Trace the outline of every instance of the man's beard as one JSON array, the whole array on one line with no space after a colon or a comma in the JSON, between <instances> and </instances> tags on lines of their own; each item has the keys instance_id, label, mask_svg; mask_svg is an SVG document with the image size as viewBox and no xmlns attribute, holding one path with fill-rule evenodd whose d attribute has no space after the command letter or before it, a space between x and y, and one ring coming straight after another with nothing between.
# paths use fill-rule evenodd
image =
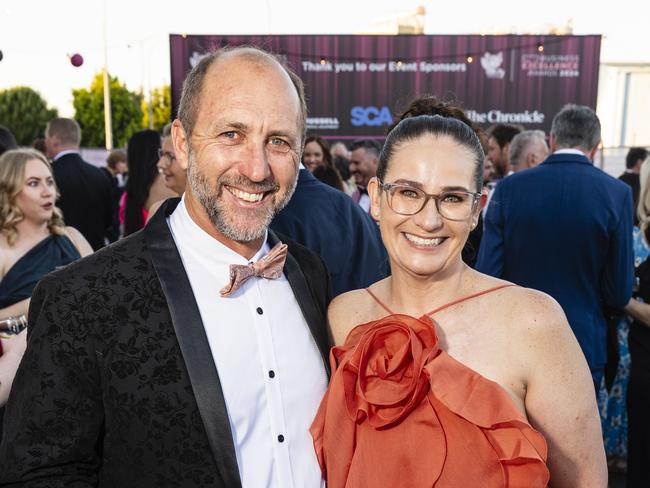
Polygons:
<instances>
[{"instance_id":1,"label":"man's beard","mask_svg":"<svg viewBox=\"0 0 650 488\"><path fill-rule=\"evenodd\" d=\"M290 187L281 195L279 186L276 182L269 180L254 182L236 172L232 175L225 174L221 175L213 187L206 177L199 169L192 151L189 152L188 159L187 181L193 194L204 209L215 230L229 239L239 242L248 242L262 238L275 215L287 205L296 188L297 178L294 179ZM232 187L239 188L248 192L274 192L274 195L263 197L273 199L273 205L261 207L254 209L240 209L238 214L225 208L223 194L225 185ZM259 225L250 226L255 223Z\"/></svg>"}]
</instances>

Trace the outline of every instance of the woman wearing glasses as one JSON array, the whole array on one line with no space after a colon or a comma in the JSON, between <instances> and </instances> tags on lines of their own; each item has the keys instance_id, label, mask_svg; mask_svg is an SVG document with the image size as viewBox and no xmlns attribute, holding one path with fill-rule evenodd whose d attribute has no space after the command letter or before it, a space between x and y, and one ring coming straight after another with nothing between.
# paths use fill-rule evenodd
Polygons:
<instances>
[{"instance_id":1,"label":"woman wearing glasses","mask_svg":"<svg viewBox=\"0 0 650 488\"><path fill-rule=\"evenodd\" d=\"M465 486L496 487L545 487L550 481L553 486L589 487L606 486L607 477L598 415L591 377L583 356L559 305L546 295L480 274L463 263L460 254L486 200L482 187L484 153L476 133L468 125L452 117L420 115L403 119L389 134L382 151L376 177L368 184L373 216L378 222L389 257L393 275L367 288L338 296L328 309L334 344L331 356L333 374L330 386L311 430L322 469L330 488Z\"/></svg>"},{"instance_id":2,"label":"woman wearing glasses","mask_svg":"<svg viewBox=\"0 0 650 488\"><path fill-rule=\"evenodd\" d=\"M135 133L129 140L127 146L127 161L129 169L129 176L125 190L120 201L119 214L120 223L123 227L123 235L126 236L137 231L143 227L154 204L161 200L177 195L165 185L164 175L160 174L157 166L161 144L160 134L151 130L144 130Z\"/></svg>"}]
</instances>

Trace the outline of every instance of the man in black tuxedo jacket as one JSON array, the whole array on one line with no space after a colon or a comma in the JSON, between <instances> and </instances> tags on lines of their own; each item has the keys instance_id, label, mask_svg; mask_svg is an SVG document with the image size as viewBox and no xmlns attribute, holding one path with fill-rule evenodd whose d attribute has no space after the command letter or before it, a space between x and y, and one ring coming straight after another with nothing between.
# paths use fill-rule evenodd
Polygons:
<instances>
[{"instance_id":1,"label":"man in black tuxedo jacket","mask_svg":"<svg viewBox=\"0 0 650 488\"><path fill-rule=\"evenodd\" d=\"M638 226L639 223L637 213L637 208L639 200L640 188L640 174L641 168L644 162L648 157L649 153L648 150L642 147L632 147L628 152L626 156L626 171L617 178L630 186L632 190L633 205L634 211L634 225Z\"/></svg>"},{"instance_id":2,"label":"man in black tuxedo jacket","mask_svg":"<svg viewBox=\"0 0 650 488\"><path fill-rule=\"evenodd\" d=\"M171 129L176 157L188 163L188 187L182 199L167 200L143 230L43 279L34 293L30 307L28 347L16 377L7 408L0 454L0 485L30 487L238 487L242 486L303 487L324 486L308 430L326 388L328 375L326 317L328 278L324 264L314 253L267 230L272 217L286 204L295 187L304 136L306 112L302 82L274 57L253 47L219 50L201 59L185 80L178 118ZM227 286L237 271L228 264L236 263L246 272L253 272L272 256L285 250L278 242L289 244L285 264L270 280L254 276L233 291Z\"/></svg>"},{"instance_id":3,"label":"man in black tuxedo jacket","mask_svg":"<svg viewBox=\"0 0 650 488\"><path fill-rule=\"evenodd\" d=\"M81 135L80 127L74 119L56 118L49 122L46 129L45 142L48 157L52 159L53 173L60 195L56 203L63 213L64 220L67 225L77 228L87 240L95 251L105 246L105 239L112 225L112 190L110 182L100 169L84 161L79 154Z\"/></svg>"}]
</instances>

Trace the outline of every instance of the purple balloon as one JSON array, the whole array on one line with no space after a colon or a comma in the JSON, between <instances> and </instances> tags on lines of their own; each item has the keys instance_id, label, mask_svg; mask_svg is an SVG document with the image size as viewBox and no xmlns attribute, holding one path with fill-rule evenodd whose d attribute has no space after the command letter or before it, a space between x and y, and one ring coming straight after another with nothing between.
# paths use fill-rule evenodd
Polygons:
<instances>
[{"instance_id":1,"label":"purple balloon","mask_svg":"<svg viewBox=\"0 0 650 488\"><path fill-rule=\"evenodd\" d=\"M83 58L80 54L76 53L70 57L70 61L73 66L76 67L80 67L83 63Z\"/></svg>"}]
</instances>

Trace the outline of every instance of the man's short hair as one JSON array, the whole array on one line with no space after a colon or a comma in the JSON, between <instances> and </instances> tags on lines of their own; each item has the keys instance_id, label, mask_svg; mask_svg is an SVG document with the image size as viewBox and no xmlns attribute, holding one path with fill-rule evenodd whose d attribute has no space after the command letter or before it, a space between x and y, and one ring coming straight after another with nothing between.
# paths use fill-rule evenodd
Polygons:
<instances>
[{"instance_id":1,"label":"man's short hair","mask_svg":"<svg viewBox=\"0 0 650 488\"><path fill-rule=\"evenodd\" d=\"M557 149L570 148L578 148L586 151L590 151L596 147L601 141L601 127L600 122L594 110L587 106L570 104L563 107L553 119L551 129L551 133L555 138L555 142Z\"/></svg>"},{"instance_id":2,"label":"man's short hair","mask_svg":"<svg viewBox=\"0 0 650 488\"><path fill-rule=\"evenodd\" d=\"M526 151L534 141L538 141L546 146L545 133L540 130L526 130L514 136L509 147L509 154L508 158L511 165L516 166L523 163L522 158L525 155Z\"/></svg>"},{"instance_id":3,"label":"man's short hair","mask_svg":"<svg viewBox=\"0 0 650 488\"><path fill-rule=\"evenodd\" d=\"M354 151L361 148L365 149L368 152L372 153L375 157L379 157L381 150L381 146L379 142L375 140L369 139L359 139L361 140L356 140L351 143L350 148L350 152Z\"/></svg>"},{"instance_id":4,"label":"man's short hair","mask_svg":"<svg viewBox=\"0 0 650 488\"><path fill-rule=\"evenodd\" d=\"M215 62L226 54L233 54L249 60L276 63L281 67L290 78L299 98L300 106L301 146L306 136L306 125L307 109L303 82L287 65L283 59L275 55L254 46L227 46L211 52L201 59L188 74L184 81L181 98L179 105L178 117L187 135L191 135L197 117L202 89L204 79L209 69Z\"/></svg>"},{"instance_id":5,"label":"man's short hair","mask_svg":"<svg viewBox=\"0 0 650 488\"><path fill-rule=\"evenodd\" d=\"M108 168L115 169L118 163L127 161L127 156L125 151L121 149L113 149L109 154L106 161Z\"/></svg>"},{"instance_id":6,"label":"man's short hair","mask_svg":"<svg viewBox=\"0 0 650 488\"><path fill-rule=\"evenodd\" d=\"M495 140L501 149L507 144L511 142L514 137L518 134L523 131L523 127L518 125L508 124L495 124L488 129L488 138L491 137Z\"/></svg>"},{"instance_id":7,"label":"man's short hair","mask_svg":"<svg viewBox=\"0 0 650 488\"><path fill-rule=\"evenodd\" d=\"M626 156L626 168L630 169L634 168L638 160L644 161L647 158L649 153L648 150L642 147L632 147L628 152Z\"/></svg>"},{"instance_id":8,"label":"man's short hair","mask_svg":"<svg viewBox=\"0 0 650 488\"><path fill-rule=\"evenodd\" d=\"M79 146L81 141L81 132L79 124L74 119L66 118L56 118L49 121L46 131L46 135L52 136L56 136L62 144L67 145Z\"/></svg>"}]
</instances>

